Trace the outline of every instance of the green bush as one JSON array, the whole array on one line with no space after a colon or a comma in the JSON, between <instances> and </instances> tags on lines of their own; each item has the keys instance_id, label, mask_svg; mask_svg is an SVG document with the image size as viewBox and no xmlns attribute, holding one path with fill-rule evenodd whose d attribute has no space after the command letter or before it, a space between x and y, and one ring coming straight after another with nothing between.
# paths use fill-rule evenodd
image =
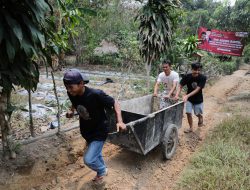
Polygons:
<instances>
[{"instance_id":1,"label":"green bush","mask_svg":"<svg viewBox=\"0 0 250 190\"><path fill-rule=\"evenodd\" d=\"M248 45L244 48L243 56L244 54L244 61L245 63L249 63L250 61L250 44Z\"/></svg>"},{"instance_id":2,"label":"green bush","mask_svg":"<svg viewBox=\"0 0 250 190\"><path fill-rule=\"evenodd\" d=\"M245 63L249 64L250 62L250 57L244 57L244 63Z\"/></svg>"},{"instance_id":3,"label":"green bush","mask_svg":"<svg viewBox=\"0 0 250 190\"><path fill-rule=\"evenodd\" d=\"M89 58L89 63L95 65L107 65L115 67L117 67L121 66L122 61L119 56L118 54L108 54L106 55L99 55L93 56Z\"/></svg>"},{"instance_id":4,"label":"green bush","mask_svg":"<svg viewBox=\"0 0 250 190\"><path fill-rule=\"evenodd\" d=\"M228 74L228 75L232 74L236 69L237 71L238 65L239 64L235 61L236 62L230 61L232 62L221 62L219 63L222 70L224 74Z\"/></svg>"}]
</instances>

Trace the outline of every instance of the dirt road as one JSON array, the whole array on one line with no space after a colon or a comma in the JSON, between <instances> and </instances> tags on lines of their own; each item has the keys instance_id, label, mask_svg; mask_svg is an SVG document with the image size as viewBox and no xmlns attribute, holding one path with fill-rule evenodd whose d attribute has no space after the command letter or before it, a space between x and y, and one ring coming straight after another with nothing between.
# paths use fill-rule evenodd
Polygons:
<instances>
[{"instance_id":1,"label":"dirt road","mask_svg":"<svg viewBox=\"0 0 250 190\"><path fill-rule=\"evenodd\" d=\"M109 169L109 173L103 185L95 185L90 181L96 174L82 164L82 154L84 143L77 130L69 132L61 138L55 137L48 139L41 140L31 145L26 146L17 161L22 164L17 165L14 162L8 165L1 163L2 168L0 174L0 189L6 190L17 189L32 189L41 190L45 189L56 190L60 189L71 190L108 189L117 190L149 190L153 189L158 190L169 190L173 189L182 172L188 164L190 159L194 152L198 150L211 130L223 119L231 116L230 109L232 106L241 108L244 106L250 109L249 105L245 103L246 99L242 98L244 93L249 95L247 101L250 99L250 75L245 75L250 69L250 65L243 65L240 70L236 71L233 75L222 77L205 88L205 107L204 121L205 126L199 129L195 126L195 134L183 134L184 129L188 127L186 117L183 118L183 126L179 132L180 144L173 159L169 161L163 161L160 148L153 149L148 155L144 156L133 153L111 144L106 143L104 149L104 158ZM243 113L242 109L239 113ZM196 119L194 123L198 122Z\"/></svg>"}]
</instances>

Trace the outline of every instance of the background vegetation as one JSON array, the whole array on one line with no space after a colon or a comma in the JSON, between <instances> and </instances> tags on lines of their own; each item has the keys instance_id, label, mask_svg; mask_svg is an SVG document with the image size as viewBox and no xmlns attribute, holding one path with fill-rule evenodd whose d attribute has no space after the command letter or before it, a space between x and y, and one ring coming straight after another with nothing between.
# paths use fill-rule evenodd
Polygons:
<instances>
[{"instance_id":1,"label":"background vegetation","mask_svg":"<svg viewBox=\"0 0 250 190\"><path fill-rule=\"evenodd\" d=\"M144 4L136 4L134 0L130 5L129 1L107 0L100 3L80 3L80 1L73 1L83 6L96 12L96 15L84 15L85 25L80 24L78 28L79 34L74 44L75 50L67 53L76 54L79 58L76 63L79 65L90 64L98 64L111 65L117 67L132 64L133 71L137 71L143 69L144 65L144 60L139 56L138 41L138 34L139 20L134 20ZM219 56L214 54L208 54L202 51L197 50L197 41L195 38L199 26L203 26L209 28L213 28L228 31L250 31L250 22L248 18L250 17L250 3L246 0L237 0L234 6L230 6L226 1L200 0L181 0L181 9L176 9L174 15L171 19L174 25L170 42L170 47L161 54L161 59L154 61L152 64L151 74L155 76L159 73L158 65L162 59L167 58L173 61L176 68L189 63L196 59L190 55L194 53L199 52L205 55L201 62L205 65L214 64L218 65L220 74L229 74L236 68L239 61L236 62L236 58L231 59L231 64L222 62ZM94 55L94 49L99 46L104 39L116 45L119 49L118 53L110 55L110 54ZM249 62L249 48L247 46L244 52L244 58L240 60L243 62ZM245 44L247 45L250 38L245 38Z\"/></svg>"}]
</instances>

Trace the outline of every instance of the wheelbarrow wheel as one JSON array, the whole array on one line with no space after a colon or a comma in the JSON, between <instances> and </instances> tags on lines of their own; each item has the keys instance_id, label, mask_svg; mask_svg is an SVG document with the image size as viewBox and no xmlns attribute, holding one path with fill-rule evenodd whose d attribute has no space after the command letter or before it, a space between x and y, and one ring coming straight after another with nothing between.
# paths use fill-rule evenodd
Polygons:
<instances>
[{"instance_id":1,"label":"wheelbarrow wheel","mask_svg":"<svg viewBox=\"0 0 250 190\"><path fill-rule=\"evenodd\" d=\"M162 142L163 155L164 159L168 160L172 158L176 151L178 140L178 130L175 124L170 124L167 128L164 134Z\"/></svg>"}]
</instances>

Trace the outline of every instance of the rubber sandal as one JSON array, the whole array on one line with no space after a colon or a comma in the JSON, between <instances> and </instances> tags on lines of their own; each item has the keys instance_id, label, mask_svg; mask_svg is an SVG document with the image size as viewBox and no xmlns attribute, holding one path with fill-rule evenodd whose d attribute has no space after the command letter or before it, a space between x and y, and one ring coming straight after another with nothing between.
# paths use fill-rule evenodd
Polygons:
<instances>
[{"instance_id":1,"label":"rubber sandal","mask_svg":"<svg viewBox=\"0 0 250 190\"><path fill-rule=\"evenodd\" d=\"M185 131L184 129L184 133L190 133L194 131L190 129L186 129Z\"/></svg>"}]
</instances>

